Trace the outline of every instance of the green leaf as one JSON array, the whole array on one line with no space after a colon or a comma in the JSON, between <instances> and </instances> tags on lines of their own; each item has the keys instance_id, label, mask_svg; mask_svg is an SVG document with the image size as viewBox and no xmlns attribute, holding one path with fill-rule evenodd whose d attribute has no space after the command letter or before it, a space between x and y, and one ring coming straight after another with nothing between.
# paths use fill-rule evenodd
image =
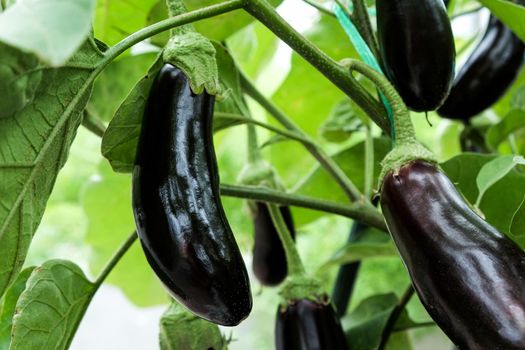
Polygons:
<instances>
[{"instance_id":1,"label":"green leaf","mask_svg":"<svg viewBox=\"0 0 525 350\"><path fill-rule=\"evenodd\" d=\"M0 40L23 51L35 54L42 60L54 66L59 66L66 62L79 48L88 36L91 26L92 17L95 4L95 0L76 0L72 1L54 0L42 1L38 0L19 1L2 13L0 17Z\"/></svg>"},{"instance_id":2,"label":"green leaf","mask_svg":"<svg viewBox=\"0 0 525 350\"><path fill-rule=\"evenodd\" d=\"M380 343L383 330L386 325L388 320L398 301L397 295L390 293L389 294L375 295L364 300L356 307L354 311L346 316L342 320L343 325L349 345L349 348L363 350L376 350ZM406 334L395 334L390 338L390 342L401 343L394 349L405 349L407 350L412 348L408 339L395 339L399 336L406 337ZM400 319L408 319L408 314L404 310Z\"/></svg>"},{"instance_id":3,"label":"green leaf","mask_svg":"<svg viewBox=\"0 0 525 350\"><path fill-rule=\"evenodd\" d=\"M59 171L66 161L69 149L81 120L81 113L86 106L93 82L92 68L102 56L91 39L80 49L64 67L53 69L38 67L42 72L42 77L35 91L33 102L17 112L13 117L0 120L0 167L2 174L0 189L2 196L2 204L0 208L0 277L0 295L2 295L11 282L15 279L22 266L33 235L42 217L48 199ZM19 53L17 57L23 58L23 54Z\"/></svg>"},{"instance_id":4,"label":"green leaf","mask_svg":"<svg viewBox=\"0 0 525 350\"><path fill-rule=\"evenodd\" d=\"M177 303L173 302L163 315L160 321L160 329L159 340L161 350L178 350L182 349L189 350L227 350L227 343L220 331L218 326L195 316Z\"/></svg>"},{"instance_id":5,"label":"green leaf","mask_svg":"<svg viewBox=\"0 0 525 350\"><path fill-rule=\"evenodd\" d=\"M525 196L524 194L523 200L518 208L515 212L512 218L511 225L509 230L512 235L517 236L525 236Z\"/></svg>"},{"instance_id":6,"label":"green leaf","mask_svg":"<svg viewBox=\"0 0 525 350\"><path fill-rule=\"evenodd\" d=\"M158 0L151 8L146 19L146 23L148 26L155 23L167 18L168 16L168 10L166 4L166 0ZM168 41L170 37L170 31L165 31L150 38L151 43L159 47L164 47Z\"/></svg>"},{"instance_id":7,"label":"green leaf","mask_svg":"<svg viewBox=\"0 0 525 350\"><path fill-rule=\"evenodd\" d=\"M338 252L320 268L323 269L330 267L334 265L339 265L363 260L368 258L381 257L390 257L397 256L397 251L394 245L391 241L386 242L376 242L372 243L368 242L362 242L347 244L343 249Z\"/></svg>"},{"instance_id":8,"label":"green leaf","mask_svg":"<svg viewBox=\"0 0 525 350\"><path fill-rule=\"evenodd\" d=\"M89 222L85 240L92 250L91 258L89 264L90 270L95 276L99 273L116 250L135 228L135 224L131 208L131 177L126 174L118 174L112 171L107 162L102 161L96 177L87 184L82 203ZM133 303L142 306L158 305L166 302L167 295L159 280L152 271L144 255L141 245L137 242L128 251L105 281L120 288Z\"/></svg>"},{"instance_id":9,"label":"green leaf","mask_svg":"<svg viewBox=\"0 0 525 350\"><path fill-rule=\"evenodd\" d=\"M157 74L163 66L162 55L159 54L154 63L150 68L148 72L135 86L118 108L105 133L102 140L102 155L108 159L114 171L119 172L131 172L133 167L137 144L140 133L142 119L150 89Z\"/></svg>"},{"instance_id":10,"label":"green leaf","mask_svg":"<svg viewBox=\"0 0 525 350\"><path fill-rule=\"evenodd\" d=\"M508 234L513 215L522 202L525 191L525 175L515 170L511 170L507 175L487 190L481 203L480 208L484 215L487 221L495 227L501 232ZM476 183L476 178L482 167L487 163L496 158L494 155L488 155L465 153L449 160L441 165L451 180L466 198L469 202L474 203L478 196L478 189Z\"/></svg>"},{"instance_id":11,"label":"green leaf","mask_svg":"<svg viewBox=\"0 0 525 350\"><path fill-rule=\"evenodd\" d=\"M324 139L330 142L340 143L345 141L355 132L363 129L363 122L362 122L354 104L350 99L346 98L335 105L334 109L330 113L328 117L321 126L320 133Z\"/></svg>"},{"instance_id":12,"label":"green leaf","mask_svg":"<svg viewBox=\"0 0 525 350\"><path fill-rule=\"evenodd\" d=\"M2 97L0 100L0 120L11 117L33 101L42 77L43 71L37 58L33 55L23 54L18 50L2 43L0 43L0 71L0 94Z\"/></svg>"},{"instance_id":13,"label":"green leaf","mask_svg":"<svg viewBox=\"0 0 525 350\"><path fill-rule=\"evenodd\" d=\"M509 135L518 130L525 127L525 110L515 109L509 112L499 123L494 125L489 128L487 135L486 142L492 149L496 150L499 144L504 141Z\"/></svg>"},{"instance_id":14,"label":"green leaf","mask_svg":"<svg viewBox=\"0 0 525 350\"><path fill-rule=\"evenodd\" d=\"M156 4L158 0L128 0L124 1L104 0L97 0L96 13L94 23L94 30L95 36L109 45L113 45L139 29L143 28L147 21L147 17L152 7Z\"/></svg>"},{"instance_id":15,"label":"green leaf","mask_svg":"<svg viewBox=\"0 0 525 350\"><path fill-rule=\"evenodd\" d=\"M241 70L248 76L252 78L256 77L268 66L275 54L278 47L279 42L277 38L272 32L259 22L255 22L250 25L237 32L228 38L227 43L230 50ZM275 70L272 70L270 75L275 76Z\"/></svg>"},{"instance_id":16,"label":"green leaf","mask_svg":"<svg viewBox=\"0 0 525 350\"><path fill-rule=\"evenodd\" d=\"M515 34L521 38L521 40L525 42L525 23L522 18L525 18L525 7L516 4L510 1L498 0L479 0L481 4L482 4L490 9L492 13L513 30Z\"/></svg>"},{"instance_id":17,"label":"green leaf","mask_svg":"<svg viewBox=\"0 0 525 350\"><path fill-rule=\"evenodd\" d=\"M334 106L344 98L344 94L312 66L296 53L292 53L291 69L286 79L273 96L273 101L308 134L313 137L318 137L318 131L321 124L327 118ZM337 61L344 58L358 57L348 38L336 20L329 16L320 16L319 20L315 22L305 35L309 40L327 54ZM316 164L315 160L305 151L303 146L296 143L288 143L270 149L268 160L274 165L286 184L295 184L304 174L296 169L308 169ZM259 76L258 85L264 86L266 79L274 79L272 74ZM290 167L290 159L294 160L294 167Z\"/></svg>"},{"instance_id":18,"label":"green leaf","mask_svg":"<svg viewBox=\"0 0 525 350\"><path fill-rule=\"evenodd\" d=\"M236 11L211 18L204 21L195 22L194 25L197 30L209 38L219 41L223 40L250 23L254 20L253 17L241 10ZM191 11L208 6L220 3L222 0L184 0L188 10ZM281 0L269 0L270 4L276 7L283 1Z\"/></svg>"},{"instance_id":19,"label":"green leaf","mask_svg":"<svg viewBox=\"0 0 525 350\"><path fill-rule=\"evenodd\" d=\"M21 295L16 306L16 312L13 322L12 342L9 349L14 350L55 349L53 350L67 349L90 302L95 289L93 284L87 279L81 269L72 262L64 260L49 260L41 266L36 268L28 279L26 289Z\"/></svg>"},{"instance_id":20,"label":"green leaf","mask_svg":"<svg viewBox=\"0 0 525 350\"><path fill-rule=\"evenodd\" d=\"M331 200L343 203L347 203L347 197L329 174L320 166L316 165L313 170L306 174L293 191L294 193L309 196ZM364 189L364 143L362 142L333 155L333 158L346 174L361 191ZM390 141L384 137L380 139L374 139L374 150L375 154L374 179L378 179L380 168L380 162L390 150ZM301 225L315 220L324 214L306 209L296 208L294 218L300 226ZM283 148L282 144L279 149Z\"/></svg>"},{"instance_id":21,"label":"green leaf","mask_svg":"<svg viewBox=\"0 0 525 350\"><path fill-rule=\"evenodd\" d=\"M7 291L2 300L0 306L0 349L8 349L11 342L11 337L13 318L15 311L16 305L21 293L25 290L27 281L35 267L29 267L22 270L15 281Z\"/></svg>"},{"instance_id":22,"label":"green leaf","mask_svg":"<svg viewBox=\"0 0 525 350\"><path fill-rule=\"evenodd\" d=\"M101 120L106 121L110 121L113 117L119 105L126 97L132 89L135 83L141 79L155 60L156 55L154 52L130 56L125 56L115 61L104 70L95 81L93 92L88 105L88 109L91 114Z\"/></svg>"},{"instance_id":23,"label":"green leaf","mask_svg":"<svg viewBox=\"0 0 525 350\"><path fill-rule=\"evenodd\" d=\"M506 175L518 164L525 164L525 160L522 156L504 155L506 156L501 156L487 163L482 167L477 176L476 181L479 193L476 202L476 206L479 206L486 191Z\"/></svg>"}]
</instances>

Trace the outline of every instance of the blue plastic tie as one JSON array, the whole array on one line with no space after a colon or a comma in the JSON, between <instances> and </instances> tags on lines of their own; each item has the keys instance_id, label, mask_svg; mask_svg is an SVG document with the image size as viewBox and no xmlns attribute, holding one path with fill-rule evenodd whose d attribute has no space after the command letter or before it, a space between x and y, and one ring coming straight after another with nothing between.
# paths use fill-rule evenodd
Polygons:
<instances>
[{"instance_id":1,"label":"blue plastic tie","mask_svg":"<svg viewBox=\"0 0 525 350\"><path fill-rule=\"evenodd\" d=\"M384 74L381 69L374 55L364 40L351 20L346 14L339 4L336 3L334 7L334 12L338 21L343 28L353 45L359 55L364 62L371 67L382 74ZM392 110L390 105L383 93L379 91L379 96L387 112L387 115L391 125L392 140L395 142L396 136Z\"/></svg>"}]
</instances>

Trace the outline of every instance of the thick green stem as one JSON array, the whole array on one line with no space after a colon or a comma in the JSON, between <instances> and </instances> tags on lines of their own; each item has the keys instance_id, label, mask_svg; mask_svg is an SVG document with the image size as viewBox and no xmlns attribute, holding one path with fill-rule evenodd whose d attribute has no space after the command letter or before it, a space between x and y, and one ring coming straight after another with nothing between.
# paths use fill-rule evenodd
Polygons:
<instances>
[{"instance_id":1,"label":"thick green stem","mask_svg":"<svg viewBox=\"0 0 525 350\"><path fill-rule=\"evenodd\" d=\"M396 145L401 145L416 142L415 133L408 110L402 99L395 88L384 75L377 71L373 68L358 60L352 59L346 59L341 63L345 66L352 72L353 71L360 73L374 83L375 86L384 94L392 109L395 135L392 131L395 136L395 141Z\"/></svg>"},{"instance_id":2,"label":"thick green stem","mask_svg":"<svg viewBox=\"0 0 525 350\"><path fill-rule=\"evenodd\" d=\"M400 167L409 162L417 159L437 163L434 154L417 141L414 128L407 108L402 99L396 90L384 75L360 61L351 59L347 59L342 62L351 72L354 71L363 75L373 82L387 100L392 110L393 127L391 132L393 144L393 148L382 161L382 169L379 181L379 188L381 188L382 181L385 175L391 171L397 171Z\"/></svg>"},{"instance_id":3,"label":"thick green stem","mask_svg":"<svg viewBox=\"0 0 525 350\"><path fill-rule=\"evenodd\" d=\"M237 114L233 114L221 112L215 112L214 116L224 118L229 120L252 124L259 126L268 130L276 133L290 139L300 142L304 144L310 144L311 140L305 138L295 132L281 129L281 128L252 119Z\"/></svg>"},{"instance_id":4,"label":"thick green stem","mask_svg":"<svg viewBox=\"0 0 525 350\"><path fill-rule=\"evenodd\" d=\"M389 339L395 328L395 324L396 324L403 311L410 300L414 294L414 288L410 285L405 292L392 312L383 331L381 342L377 350L384 350L386 347Z\"/></svg>"},{"instance_id":5,"label":"thick green stem","mask_svg":"<svg viewBox=\"0 0 525 350\"><path fill-rule=\"evenodd\" d=\"M372 125L368 125L366 129L365 150L365 160L364 183L364 194L366 198L371 198L372 194L374 179L374 142L372 132Z\"/></svg>"},{"instance_id":6,"label":"thick green stem","mask_svg":"<svg viewBox=\"0 0 525 350\"><path fill-rule=\"evenodd\" d=\"M247 77L241 74L241 84L245 92L256 101L264 108L280 123L289 130L301 135L301 137L309 141L308 143L304 143L305 148L309 151L337 182L351 201L361 201L365 199L355 185L350 181L346 175L338 165L332 158L325 154L323 150L304 132L270 100L263 95L253 84Z\"/></svg>"},{"instance_id":7,"label":"thick green stem","mask_svg":"<svg viewBox=\"0 0 525 350\"><path fill-rule=\"evenodd\" d=\"M378 125L388 134L390 133L390 127L384 107L359 85L355 79L340 65L305 38L288 24L275 10L266 0L246 0L244 9L267 27L276 35L317 69L360 106L361 109L367 113L374 122Z\"/></svg>"},{"instance_id":8,"label":"thick green stem","mask_svg":"<svg viewBox=\"0 0 525 350\"><path fill-rule=\"evenodd\" d=\"M86 110L85 110L83 114L82 124L85 128L93 133L98 136L102 138L105 132L106 128L103 122L99 119L95 117L90 113Z\"/></svg>"},{"instance_id":9,"label":"thick green stem","mask_svg":"<svg viewBox=\"0 0 525 350\"><path fill-rule=\"evenodd\" d=\"M94 283L95 289L93 295L110 273L116 265L137 239L137 233L135 230L126 240L121 246L115 253L103 269L97 278Z\"/></svg>"},{"instance_id":10,"label":"thick green stem","mask_svg":"<svg viewBox=\"0 0 525 350\"><path fill-rule=\"evenodd\" d=\"M326 212L335 214L354 219L365 224L376 228L384 232L388 232L383 217L371 204L358 202L345 205L331 201L324 200L300 195L291 194L263 187L247 186L241 186L225 184L221 184L220 189L221 195L277 204L301 207Z\"/></svg>"},{"instance_id":11,"label":"thick green stem","mask_svg":"<svg viewBox=\"0 0 525 350\"><path fill-rule=\"evenodd\" d=\"M370 49L376 58L376 59L380 60L379 50L377 42L375 38L370 19L367 8L363 0L352 0L353 6L353 12L352 19L356 26L359 32Z\"/></svg>"},{"instance_id":12,"label":"thick green stem","mask_svg":"<svg viewBox=\"0 0 525 350\"><path fill-rule=\"evenodd\" d=\"M289 275L290 277L299 276L304 276L306 273L295 245L290 232L287 227L278 206L274 204L268 204L269 213L281 240L285 253L286 257Z\"/></svg>"}]
</instances>

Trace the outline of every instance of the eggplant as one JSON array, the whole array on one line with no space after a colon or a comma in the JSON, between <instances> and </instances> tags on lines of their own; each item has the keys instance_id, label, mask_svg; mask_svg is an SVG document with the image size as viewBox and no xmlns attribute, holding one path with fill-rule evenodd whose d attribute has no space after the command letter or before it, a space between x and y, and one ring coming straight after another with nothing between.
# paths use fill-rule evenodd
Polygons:
<instances>
[{"instance_id":1,"label":"eggplant","mask_svg":"<svg viewBox=\"0 0 525 350\"><path fill-rule=\"evenodd\" d=\"M437 324L461 350L525 350L525 253L516 243L493 227L474 212L458 192L448 177L433 164L425 161L416 160L408 163L396 170L388 172L382 183L380 204L389 230L401 257L410 275L414 287L425 308Z\"/></svg>"},{"instance_id":2,"label":"eggplant","mask_svg":"<svg viewBox=\"0 0 525 350\"><path fill-rule=\"evenodd\" d=\"M455 44L450 22L443 0L376 0L378 39L383 69L386 75L396 88L409 109L420 112L435 110L444 102L449 93L454 78L455 60Z\"/></svg>"},{"instance_id":3,"label":"eggplant","mask_svg":"<svg viewBox=\"0 0 525 350\"><path fill-rule=\"evenodd\" d=\"M214 323L227 326L235 326L248 316L252 307L249 279L242 257L226 217L220 200L218 172L212 137L212 124L214 97L205 92L197 95L191 91L188 79L180 70L167 63L159 72L154 82L147 101L132 179L132 203L138 235L149 264L172 296L195 314Z\"/></svg>"},{"instance_id":4,"label":"eggplant","mask_svg":"<svg viewBox=\"0 0 525 350\"><path fill-rule=\"evenodd\" d=\"M462 120L466 122L472 117L482 112L499 100L513 83L520 71L524 60L525 44L505 25L494 16L491 15L487 29L483 37L461 69L454 81L450 94L443 105L437 110L438 114L444 118Z\"/></svg>"}]
</instances>

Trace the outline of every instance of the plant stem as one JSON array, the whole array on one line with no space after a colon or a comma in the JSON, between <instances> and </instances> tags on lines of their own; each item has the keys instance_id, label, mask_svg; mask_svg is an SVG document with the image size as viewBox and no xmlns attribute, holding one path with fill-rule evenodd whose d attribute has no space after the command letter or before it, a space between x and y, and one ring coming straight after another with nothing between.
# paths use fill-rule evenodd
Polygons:
<instances>
[{"instance_id":1,"label":"plant stem","mask_svg":"<svg viewBox=\"0 0 525 350\"><path fill-rule=\"evenodd\" d=\"M330 16L335 17L335 14L328 9L319 4L314 0L302 0L306 3L311 6L315 8L322 13Z\"/></svg>"},{"instance_id":2,"label":"plant stem","mask_svg":"<svg viewBox=\"0 0 525 350\"><path fill-rule=\"evenodd\" d=\"M309 141L308 143L302 143L308 151L309 151L337 182L351 201L362 201L365 199L355 185L350 181L346 175L338 165L332 158L325 154L323 150L315 144L315 142L305 133L270 100L263 95L253 84L247 77L241 74L240 78L242 86L246 93L256 101L264 108L280 123L289 130L301 135L301 137Z\"/></svg>"},{"instance_id":3,"label":"plant stem","mask_svg":"<svg viewBox=\"0 0 525 350\"><path fill-rule=\"evenodd\" d=\"M360 106L361 109L370 116L370 118L388 134L390 131L390 126L383 106L369 93L359 85L355 79L340 65L305 38L288 24L275 10L266 0L246 0L244 9L267 27L277 36L317 69Z\"/></svg>"},{"instance_id":4,"label":"plant stem","mask_svg":"<svg viewBox=\"0 0 525 350\"><path fill-rule=\"evenodd\" d=\"M274 204L267 204L272 221L273 222L281 240L283 248L285 252L289 274L291 276L298 276L305 275L305 270L293 240L290 232L283 218L278 206Z\"/></svg>"},{"instance_id":5,"label":"plant stem","mask_svg":"<svg viewBox=\"0 0 525 350\"><path fill-rule=\"evenodd\" d=\"M370 204L358 202L344 205L339 203L300 195L286 193L264 187L248 186L241 186L225 184L221 184L220 189L221 195L226 196L248 199L282 205L287 205L301 207L335 214L354 219L365 224L376 228L384 232L388 232L382 215Z\"/></svg>"},{"instance_id":6,"label":"plant stem","mask_svg":"<svg viewBox=\"0 0 525 350\"><path fill-rule=\"evenodd\" d=\"M95 117L90 113L86 110L84 110L82 122L82 124L85 128L101 138L102 138L105 132L106 128L103 122L99 119Z\"/></svg>"},{"instance_id":7,"label":"plant stem","mask_svg":"<svg viewBox=\"0 0 525 350\"><path fill-rule=\"evenodd\" d=\"M359 32L370 49L376 58L376 59L380 60L379 50L377 42L375 38L370 19L367 8L363 0L352 0L353 6L353 14L351 18L355 24Z\"/></svg>"},{"instance_id":8,"label":"plant stem","mask_svg":"<svg viewBox=\"0 0 525 350\"><path fill-rule=\"evenodd\" d=\"M256 125L281 135L287 138L300 142L304 144L308 144L312 141L307 139L299 135L295 132L290 131L279 128L272 125L268 124L236 114L232 114L220 112L215 112L215 115L222 118L229 119L233 121L237 121Z\"/></svg>"},{"instance_id":9,"label":"plant stem","mask_svg":"<svg viewBox=\"0 0 525 350\"><path fill-rule=\"evenodd\" d=\"M245 0L227 0L218 4L202 8L189 12L169 18L146 27L132 34L109 49L105 54L106 57L100 62L100 65L105 66L121 54L134 45L146 39L162 32L182 25L187 24L211 17L217 16L229 12L239 9L242 7Z\"/></svg>"},{"instance_id":10,"label":"plant stem","mask_svg":"<svg viewBox=\"0 0 525 350\"><path fill-rule=\"evenodd\" d=\"M365 159L364 182L364 194L366 198L371 198L373 189L374 175L374 142L372 132L372 125L368 125L366 128L365 151Z\"/></svg>"},{"instance_id":11,"label":"plant stem","mask_svg":"<svg viewBox=\"0 0 525 350\"><path fill-rule=\"evenodd\" d=\"M392 312L383 331L381 342L377 350L384 350L393 331L394 331L395 325L402 313L408 303L414 294L414 288L410 285L405 292Z\"/></svg>"},{"instance_id":12,"label":"plant stem","mask_svg":"<svg viewBox=\"0 0 525 350\"><path fill-rule=\"evenodd\" d=\"M129 249L136 240L137 238L137 233L138 232L134 231L119 248L111 258L101 272L97 278L94 283L94 288L93 295L103 282L123 256Z\"/></svg>"},{"instance_id":13,"label":"plant stem","mask_svg":"<svg viewBox=\"0 0 525 350\"><path fill-rule=\"evenodd\" d=\"M392 84L388 81L384 75L362 62L354 59L347 59L342 62L351 72L355 71L363 75L374 83L379 90L384 94L392 109L394 126L392 133L394 139L398 145L409 144L415 142L415 133L408 110L402 99Z\"/></svg>"}]
</instances>

